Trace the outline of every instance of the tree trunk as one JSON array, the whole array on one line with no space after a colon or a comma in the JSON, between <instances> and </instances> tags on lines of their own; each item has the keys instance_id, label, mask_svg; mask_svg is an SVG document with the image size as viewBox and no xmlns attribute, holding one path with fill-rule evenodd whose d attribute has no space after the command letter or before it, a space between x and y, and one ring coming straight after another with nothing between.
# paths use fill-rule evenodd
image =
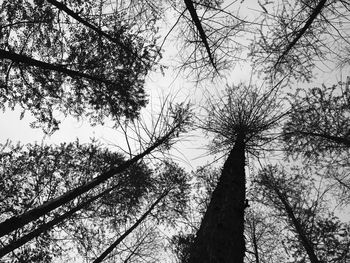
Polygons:
<instances>
[{"instance_id":1,"label":"tree trunk","mask_svg":"<svg viewBox=\"0 0 350 263\"><path fill-rule=\"evenodd\" d=\"M210 62L216 71L216 66L211 52L207 38L207 37L201 23L194 6L192 0L184 0L186 7L188 10L191 16L193 22L197 29L199 33L199 35L205 47L209 57Z\"/></svg>"},{"instance_id":2,"label":"tree trunk","mask_svg":"<svg viewBox=\"0 0 350 263\"><path fill-rule=\"evenodd\" d=\"M231 151L228 158L225 163L218 184L212 195L211 201L205 214L190 253L189 263L226 263L230 262L239 263L243 263L245 251L245 245L243 232L244 228L245 192L245 150L244 135L239 133L235 145Z\"/></svg>"},{"instance_id":3,"label":"tree trunk","mask_svg":"<svg viewBox=\"0 0 350 263\"><path fill-rule=\"evenodd\" d=\"M99 194L81 203L72 209L59 216L48 222L41 225L37 228L31 232L25 235L18 239L11 242L7 245L0 249L0 258L11 252L17 248L21 247L22 246L31 240L37 237L41 234L49 230L53 227L62 222L66 219L68 218L78 211L87 206L99 198L115 189L115 188L119 187L119 185L115 185L115 186L109 188L105 190Z\"/></svg>"},{"instance_id":4,"label":"tree trunk","mask_svg":"<svg viewBox=\"0 0 350 263\"><path fill-rule=\"evenodd\" d=\"M71 17L73 18L77 21L81 23L85 26L89 28L94 31L101 36L103 36L112 42L116 44L126 51L129 54L131 54L138 58L137 54L132 53L132 47L130 46L128 47L124 45L121 41L114 37L106 33L96 26L81 17L80 15L69 8L64 4L55 0L48 0L46 1L53 5L60 10L63 11Z\"/></svg>"},{"instance_id":5,"label":"tree trunk","mask_svg":"<svg viewBox=\"0 0 350 263\"><path fill-rule=\"evenodd\" d=\"M144 219L148 216L157 205L169 192L169 190L166 190L163 194L158 197L158 198L150 207L134 224L122 235L111 245L96 259L92 262L95 263L99 263L103 261L114 249L117 246L136 228L141 224Z\"/></svg>"},{"instance_id":6,"label":"tree trunk","mask_svg":"<svg viewBox=\"0 0 350 263\"><path fill-rule=\"evenodd\" d=\"M50 70L62 73L70 76L73 77L79 78L79 77L107 84L116 85L116 84L111 81L108 80L100 77L91 75L81 72L74 70L69 69L65 66L57 64L53 64L37 60L29 57L25 55L14 53L16 52L9 51L3 50L5 49L0 49L0 58L3 59L8 59L14 62L26 65L27 66L31 66L39 68L46 70ZM121 93L124 90L120 89L119 89Z\"/></svg>"},{"instance_id":7,"label":"tree trunk","mask_svg":"<svg viewBox=\"0 0 350 263\"><path fill-rule=\"evenodd\" d=\"M39 206L27 211L20 215L11 217L0 224L0 237L1 237L33 221L55 209L65 204L79 196L85 193L104 182L115 175L124 171L132 165L150 153L159 146L166 142L172 135L172 134L176 132L178 124L169 131L169 132L159 139L152 145L143 152L128 160L116 167L111 168L109 171L105 172L86 183L69 191L64 194L60 196L50 200Z\"/></svg>"},{"instance_id":8,"label":"tree trunk","mask_svg":"<svg viewBox=\"0 0 350 263\"><path fill-rule=\"evenodd\" d=\"M275 64L275 68L282 60L293 48L299 40L306 32L311 26L316 17L320 14L325 5L327 1L328 0L320 0L316 7L313 10L308 19L304 25L296 34L295 38L294 38L283 52L281 56L280 56Z\"/></svg>"},{"instance_id":9,"label":"tree trunk","mask_svg":"<svg viewBox=\"0 0 350 263\"><path fill-rule=\"evenodd\" d=\"M288 202L283 196L281 192L276 188L274 189L278 197L284 206L287 214L298 236L300 241L306 252L309 258L311 263L320 263L315 253L312 242L310 240L307 236L304 230L304 229L297 218L296 218L292 208Z\"/></svg>"},{"instance_id":10,"label":"tree trunk","mask_svg":"<svg viewBox=\"0 0 350 263\"><path fill-rule=\"evenodd\" d=\"M259 256L258 243L256 235L256 223L254 218L253 223L252 240L253 245L254 249L255 262L258 263L260 263Z\"/></svg>"}]
</instances>

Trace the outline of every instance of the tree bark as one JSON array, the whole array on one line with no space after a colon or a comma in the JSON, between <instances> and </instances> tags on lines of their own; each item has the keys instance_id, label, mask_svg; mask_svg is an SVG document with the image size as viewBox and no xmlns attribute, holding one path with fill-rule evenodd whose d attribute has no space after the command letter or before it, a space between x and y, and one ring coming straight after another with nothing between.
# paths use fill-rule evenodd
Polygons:
<instances>
[{"instance_id":1,"label":"tree bark","mask_svg":"<svg viewBox=\"0 0 350 263\"><path fill-rule=\"evenodd\" d=\"M244 230L245 189L245 150L244 135L239 133L235 145L231 151L228 158L225 163L218 184L212 195L211 201L205 214L190 253L189 263L233 263L243 263L245 251Z\"/></svg>"},{"instance_id":2,"label":"tree bark","mask_svg":"<svg viewBox=\"0 0 350 263\"><path fill-rule=\"evenodd\" d=\"M253 222L253 229L252 238L254 250L255 261L256 263L260 263L259 257L258 242L256 236L256 224L254 220Z\"/></svg>"}]
</instances>

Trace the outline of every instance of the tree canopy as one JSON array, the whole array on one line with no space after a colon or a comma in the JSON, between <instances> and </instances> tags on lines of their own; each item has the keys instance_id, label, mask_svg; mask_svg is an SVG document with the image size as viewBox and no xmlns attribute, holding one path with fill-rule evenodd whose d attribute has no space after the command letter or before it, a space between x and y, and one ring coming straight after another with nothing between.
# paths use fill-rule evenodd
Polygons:
<instances>
[{"instance_id":1,"label":"tree canopy","mask_svg":"<svg viewBox=\"0 0 350 263\"><path fill-rule=\"evenodd\" d=\"M5 262L130 262L276 263L280 262L299 263L348 262L350 258L350 230L347 214L350 194L349 159L349 66L349 2L341 0L218 1L196 0L157 1L5 0L0 3L0 106L5 115L11 110L17 112L24 125L28 115L34 120L28 125L44 136L40 144L30 137L27 144L0 137L0 258ZM109 138L92 138L87 143L78 132L76 141L49 143L69 117L84 122L83 134L89 134L86 129L114 134ZM203 157L200 167L196 169L194 162ZM202 156L194 156L201 149Z\"/></svg>"},{"instance_id":2,"label":"tree canopy","mask_svg":"<svg viewBox=\"0 0 350 263\"><path fill-rule=\"evenodd\" d=\"M153 19L141 28L131 21L124 19L118 7L103 2L87 1L82 2L70 1L63 4L56 1L20 1L3 1L1 7L1 58L3 58L1 66L1 105L8 104L11 109L18 105L25 111L29 111L38 119L34 126L44 125L48 132L58 128L58 121L55 117L57 110L65 115L72 115L78 118L85 116L95 123L102 122L106 117L117 118L124 116L128 118L136 118L141 107L145 106L147 102L144 86L145 77L156 61L159 51L155 44L156 32Z\"/></svg>"}]
</instances>

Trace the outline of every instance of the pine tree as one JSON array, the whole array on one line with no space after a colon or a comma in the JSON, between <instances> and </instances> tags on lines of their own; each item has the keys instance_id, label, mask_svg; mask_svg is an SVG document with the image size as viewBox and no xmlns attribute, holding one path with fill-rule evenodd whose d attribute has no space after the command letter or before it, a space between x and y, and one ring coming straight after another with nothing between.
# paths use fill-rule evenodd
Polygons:
<instances>
[{"instance_id":1,"label":"pine tree","mask_svg":"<svg viewBox=\"0 0 350 263\"><path fill-rule=\"evenodd\" d=\"M237 87L228 87L225 96L218 102L211 101L208 110L209 117L203 127L206 131L214 134L211 151L229 151L229 155L225 162L219 179L201 223L190 252L189 262L243 262L245 252L244 231L244 216L246 205L246 178L245 174L246 152L254 153L263 145L269 142L274 138L267 132L276 125L283 115L276 113L279 103L275 96L276 89L261 95L256 87L241 85Z\"/></svg>"}]
</instances>

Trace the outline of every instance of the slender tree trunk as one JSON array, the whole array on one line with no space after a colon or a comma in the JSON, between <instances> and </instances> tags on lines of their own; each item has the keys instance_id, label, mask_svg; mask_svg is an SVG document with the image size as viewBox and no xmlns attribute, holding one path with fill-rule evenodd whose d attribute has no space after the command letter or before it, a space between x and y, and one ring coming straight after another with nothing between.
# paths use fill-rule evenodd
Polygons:
<instances>
[{"instance_id":1,"label":"slender tree trunk","mask_svg":"<svg viewBox=\"0 0 350 263\"><path fill-rule=\"evenodd\" d=\"M25 235L18 239L13 241L7 245L0 249L0 258L11 252L17 248L21 247L22 246L31 240L37 237L41 234L49 230L56 225L62 222L66 219L68 218L78 211L87 206L99 198L115 189L115 188L119 187L119 185L115 185L115 186L109 188L105 190L99 194L81 203L75 207L61 215L48 222L41 225L37 228L31 232Z\"/></svg>"},{"instance_id":2,"label":"slender tree trunk","mask_svg":"<svg viewBox=\"0 0 350 263\"><path fill-rule=\"evenodd\" d=\"M316 17L320 14L324 7L327 1L328 0L320 0L316 7L313 10L308 19L305 23L303 27L297 32L295 38L294 38L283 52L281 56L278 59L275 65L275 68L282 60L293 48L299 40L306 32L311 26Z\"/></svg>"},{"instance_id":3,"label":"slender tree trunk","mask_svg":"<svg viewBox=\"0 0 350 263\"><path fill-rule=\"evenodd\" d=\"M257 241L256 234L256 224L254 220L253 223L253 229L252 238L254 250L255 261L256 263L260 263L259 257L259 253Z\"/></svg>"},{"instance_id":4,"label":"slender tree trunk","mask_svg":"<svg viewBox=\"0 0 350 263\"><path fill-rule=\"evenodd\" d=\"M295 216L292 208L286 199L282 194L276 187L274 190L276 193L278 197L283 204L285 208L285 210L294 228L298 235L300 241L307 253L311 263L320 263L315 253L312 242L309 239L306 235L306 234L302 226L299 221Z\"/></svg>"},{"instance_id":5,"label":"slender tree trunk","mask_svg":"<svg viewBox=\"0 0 350 263\"><path fill-rule=\"evenodd\" d=\"M244 228L245 192L245 151L244 134L237 135L237 141L224 165L218 184L212 195L211 201L205 214L190 253L189 263L243 263L245 251L245 245L243 232Z\"/></svg>"},{"instance_id":6,"label":"slender tree trunk","mask_svg":"<svg viewBox=\"0 0 350 263\"><path fill-rule=\"evenodd\" d=\"M108 254L110 254L116 246L118 246L131 232L140 225L143 220L148 216L157 205L169 192L169 190L166 190L162 195L158 197L158 198L150 207L134 224L122 235L111 245L96 259L92 262L95 263L99 263L103 261Z\"/></svg>"},{"instance_id":7,"label":"slender tree trunk","mask_svg":"<svg viewBox=\"0 0 350 263\"><path fill-rule=\"evenodd\" d=\"M207 37L200 21L194 6L192 0L184 0L186 7L188 10L191 16L192 20L198 31L201 39L205 47L209 57L210 62L216 71L216 66L211 52L207 38Z\"/></svg>"},{"instance_id":8,"label":"slender tree trunk","mask_svg":"<svg viewBox=\"0 0 350 263\"><path fill-rule=\"evenodd\" d=\"M15 53L11 51L7 51L3 49L0 49L0 58L3 59L8 59L14 62L43 69L48 70L50 70L62 73L68 75L72 77L80 77L94 81L95 81L108 84L115 84L115 83L100 77L91 75L81 72L74 70L69 69L65 66L56 64L53 64L37 60L29 57L25 55Z\"/></svg>"}]
</instances>

